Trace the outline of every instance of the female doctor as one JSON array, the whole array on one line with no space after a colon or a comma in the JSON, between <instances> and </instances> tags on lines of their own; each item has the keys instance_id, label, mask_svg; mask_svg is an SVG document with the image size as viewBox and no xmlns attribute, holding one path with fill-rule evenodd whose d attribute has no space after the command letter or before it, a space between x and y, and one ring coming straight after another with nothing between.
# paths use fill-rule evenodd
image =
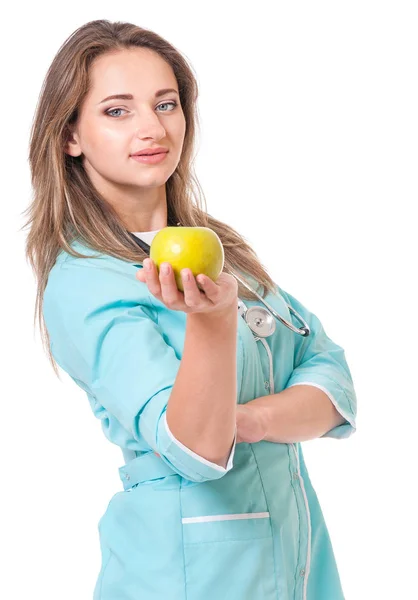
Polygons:
<instances>
[{"instance_id":1,"label":"female doctor","mask_svg":"<svg viewBox=\"0 0 418 600\"><path fill-rule=\"evenodd\" d=\"M83 389L107 439L121 448L125 464L118 469L123 488L113 496L99 522L102 564L94 591L94 600L340 600L344 599L332 546L318 500L307 473L300 442L320 437L346 438L355 431L356 397L343 349L328 338L318 318L271 279L248 244L234 229L208 215L193 196L191 159L196 125L197 85L189 65L174 47L155 33L127 23L100 20L87 23L72 34L56 55L46 76L32 130L30 156L34 192L26 252L37 275L39 318L55 373L58 365ZM225 269L216 281L183 269L184 292L178 291L169 263L158 271L145 250L158 230L177 225L209 227L219 235L225 250ZM137 153L156 150L155 158L138 158ZM261 300L269 307L270 319Z\"/></svg>"}]
</instances>

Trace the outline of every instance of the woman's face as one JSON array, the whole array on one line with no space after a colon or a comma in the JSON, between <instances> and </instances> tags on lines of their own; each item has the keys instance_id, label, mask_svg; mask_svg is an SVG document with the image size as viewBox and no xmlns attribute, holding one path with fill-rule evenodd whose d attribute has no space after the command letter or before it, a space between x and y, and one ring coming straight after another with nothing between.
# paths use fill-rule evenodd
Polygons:
<instances>
[{"instance_id":1,"label":"woman's face","mask_svg":"<svg viewBox=\"0 0 418 600\"><path fill-rule=\"evenodd\" d=\"M73 130L73 135L65 150L73 156L83 155L83 165L96 188L106 197L121 197L143 190L163 187L176 168L181 156L186 125L180 101L177 82L171 67L155 52L140 47L99 56L93 63L90 70L91 87L80 109L78 121ZM166 147L168 151L164 161L154 164L145 164L135 161L130 155L143 149L158 146ZM104 101L108 96L116 94L132 94L132 99L113 99ZM157 97L157 91L171 87L174 91L168 91Z\"/></svg>"}]
</instances>

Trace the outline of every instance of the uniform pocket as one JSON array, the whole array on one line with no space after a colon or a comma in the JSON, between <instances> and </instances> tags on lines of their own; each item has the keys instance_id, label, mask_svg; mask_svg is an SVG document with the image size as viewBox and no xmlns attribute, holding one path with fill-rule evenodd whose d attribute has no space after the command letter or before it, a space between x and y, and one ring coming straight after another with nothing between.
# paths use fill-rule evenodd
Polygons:
<instances>
[{"instance_id":1,"label":"uniform pocket","mask_svg":"<svg viewBox=\"0 0 418 600\"><path fill-rule=\"evenodd\" d=\"M211 600L215 598L228 598L228 600L276 600L277 596L275 575L273 542L270 521L270 514L264 513L218 515L216 519L214 517L189 520L183 519L183 531L185 566L187 596L188 600Z\"/></svg>"},{"instance_id":2,"label":"uniform pocket","mask_svg":"<svg viewBox=\"0 0 418 600\"><path fill-rule=\"evenodd\" d=\"M186 595L188 600L211 600L215 598L233 600L277 600L273 541L270 517L260 476L251 450L242 443L237 449L234 461L234 468L221 478L213 481L204 482L195 487L182 486L181 495L182 526L186 582Z\"/></svg>"},{"instance_id":3,"label":"uniform pocket","mask_svg":"<svg viewBox=\"0 0 418 600\"><path fill-rule=\"evenodd\" d=\"M264 538L271 537L271 533L270 516L268 512L261 512L259 513L245 513L188 517L182 518L184 543L192 544L202 542L233 541Z\"/></svg>"}]
</instances>

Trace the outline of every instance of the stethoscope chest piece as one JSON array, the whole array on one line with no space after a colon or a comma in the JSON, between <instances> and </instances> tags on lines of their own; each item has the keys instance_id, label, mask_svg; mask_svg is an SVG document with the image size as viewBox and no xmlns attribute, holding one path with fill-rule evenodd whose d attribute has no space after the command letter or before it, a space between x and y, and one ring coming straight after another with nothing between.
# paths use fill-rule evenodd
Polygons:
<instances>
[{"instance_id":1,"label":"stethoscope chest piece","mask_svg":"<svg viewBox=\"0 0 418 600\"><path fill-rule=\"evenodd\" d=\"M265 308L257 306L253 306L245 310L244 317L251 330L259 337L265 338L273 334L276 328L276 324L273 315Z\"/></svg>"}]
</instances>

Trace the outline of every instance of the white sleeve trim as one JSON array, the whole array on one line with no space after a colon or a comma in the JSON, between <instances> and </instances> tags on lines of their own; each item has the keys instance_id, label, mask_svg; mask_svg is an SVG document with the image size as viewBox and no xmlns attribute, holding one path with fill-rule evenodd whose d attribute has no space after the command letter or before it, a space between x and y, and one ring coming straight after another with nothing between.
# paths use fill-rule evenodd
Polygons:
<instances>
[{"instance_id":1,"label":"white sleeve trim","mask_svg":"<svg viewBox=\"0 0 418 600\"><path fill-rule=\"evenodd\" d=\"M324 387L319 384L313 382L306 381L300 382L290 385L287 389L298 385L310 385L322 390L329 398L338 412L343 416L354 429L356 428L352 416L348 414L345 410L340 407L331 393Z\"/></svg>"},{"instance_id":2,"label":"white sleeve trim","mask_svg":"<svg viewBox=\"0 0 418 600\"><path fill-rule=\"evenodd\" d=\"M225 473L231 469L233 465L233 460L236 443L237 433L237 428L235 428L235 432L233 444L231 449L226 467L221 466L208 460L194 452L183 444L174 436L169 428L166 418L166 411L163 416L165 426L167 433L172 441L185 452L194 458L198 460L204 464L217 470Z\"/></svg>"}]
</instances>

